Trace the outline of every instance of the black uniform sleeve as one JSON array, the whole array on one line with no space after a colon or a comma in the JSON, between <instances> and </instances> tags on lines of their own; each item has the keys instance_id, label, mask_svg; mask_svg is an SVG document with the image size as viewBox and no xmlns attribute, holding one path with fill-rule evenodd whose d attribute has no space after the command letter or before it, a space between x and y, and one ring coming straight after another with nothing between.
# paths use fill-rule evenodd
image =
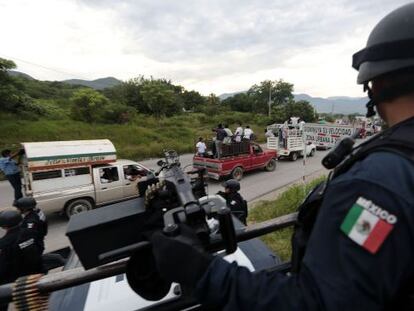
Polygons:
<instances>
[{"instance_id":1,"label":"black uniform sleeve","mask_svg":"<svg viewBox=\"0 0 414 311\"><path fill-rule=\"evenodd\" d=\"M406 282L413 274L413 229L414 209L406 199L377 184L362 180L354 180L331 183L328 189L310 240L299 274L289 276L279 273L258 272L253 274L246 269L217 258L213 261L197 285L196 294L201 303L226 310L302 310L323 310L332 311L347 310L358 311L383 310L395 297L400 285ZM374 202L378 213L384 211L395 216L396 220L388 234L381 243L377 251L373 253L350 238L341 228L349 212L360 197Z\"/></svg>"}]
</instances>

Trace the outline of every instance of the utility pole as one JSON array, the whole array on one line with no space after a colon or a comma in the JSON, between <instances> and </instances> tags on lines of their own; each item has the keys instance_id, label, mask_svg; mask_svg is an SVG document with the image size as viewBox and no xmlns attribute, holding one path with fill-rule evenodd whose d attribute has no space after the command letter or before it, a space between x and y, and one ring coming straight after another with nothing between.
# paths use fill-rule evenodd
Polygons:
<instances>
[{"instance_id":1,"label":"utility pole","mask_svg":"<svg viewBox=\"0 0 414 311\"><path fill-rule=\"evenodd\" d=\"M273 82L269 81L269 90L268 105L268 116L270 119L271 113L271 93L272 83Z\"/></svg>"}]
</instances>

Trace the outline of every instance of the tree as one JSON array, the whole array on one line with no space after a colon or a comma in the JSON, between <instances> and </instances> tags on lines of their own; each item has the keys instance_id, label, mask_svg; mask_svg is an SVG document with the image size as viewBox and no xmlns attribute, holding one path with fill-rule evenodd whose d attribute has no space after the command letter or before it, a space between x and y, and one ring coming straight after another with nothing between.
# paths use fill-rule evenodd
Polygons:
<instances>
[{"instance_id":1,"label":"tree","mask_svg":"<svg viewBox=\"0 0 414 311\"><path fill-rule=\"evenodd\" d=\"M186 110L192 110L205 104L206 100L205 99L199 92L195 91L190 91L184 90L184 91L181 96L183 101L183 105Z\"/></svg>"},{"instance_id":2,"label":"tree","mask_svg":"<svg viewBox=\"0 0 414 311\"><path fill-rule=\"evenodd\" d=\"M275 81L272 90L272 103L277 105L290 103L294 98L293 93L293 89L294 85L290 83L286 82L284 82L281 78L279 81Z\"/></svg>"},{"instance_id":3,"label":"tree","mask_svg":"<svg viewBox=\"0 0 414 311\"><path fill-rule=\"evenodd\" d=\"M103 94L109 99L113 102L120 104L129 106L135 108L138 112L145 113L149 113L143 101L141 93L141 87L145 80L143 76L141 76L131 79L116 86L103 90Z\"/></svg>"},{"instance_id":4,"label":"tree","mask_svg":"<svg viewBox=\"0 0 414 311\"><path fill-rule=\"evenodd\" d=\"M19 81L13 77L11 77L8 73L9 70L16 68L16 65L13 61L1 58L0 59L0 110L15 112L24 110L25 103L29 101L29 97L24 94L23 89L23 84Z\"/></svg>"},{"instance_id":5,"label":"tree","mask_svg":"<svg viewBox=\"0 0 414 311\"><path fill-rule=\"evenodd\" d=\"M102 121L105 113L109 107L109 100L102 94L92 89L87 88L83 88L75 92L71 98L72 105L72 115L74 119L89 122L89 123Z\"/></svg>"},{"instance_id":6,"label":"tree","mask_svg":"<svg viewBox=\"0 0 414 311\"><path fill-rule=\"evenodd\" d=\"M209 116L215 115L226 110L228 108L224 106L226 105L222 105L219 98L215 94L211 93L209 96L205 97L205 104L201 106L196 107L195 111L200 112L202 112Z\"/></svg>"},{"instance_id":7,"label":"tree","mask_svg":"<svg viewBox=\"0 0 414 311\"><path fill-rule=\"evenodd\" d=\"M142 84L140 90L141 95L144 103L146 107L149 112L157 117L166 116L171 116L181 111L182 106L177 95L174 90L166 86L164 82L160 80L145 80Z\"/></svg>"},{"instance_id":8,"label":"tree","mask_svg":"<svg viewBox=\"0 0 414 311\"><path fill-rule=\"evenodd\" d=\"M135 108L139 113L154 115L158 117L164 116L169 116L181 112L182 108L184 105L184 88L181 86L172 84L170 80L162 79L157 79L151 78L147 79L142 76L139 76L112 88L104 90L104 94L112 101L117 103Z\"/></svg>"},{"instance_id":9,"label":"tree","mask_svg":"<svg viewBox=\"0 0 414 311\"><path fill-rule=\"evenodd\" d=\"M229 107L230 109L234 111L247 112L252 112L253 110L254 101L253 97L248 94L244 93L240 93L223 100L222 104Z\"/></svg>"},{"instance_id":10,"label":"tree","mask_svg":"<svg viewBox=\"0 0 414 311\"><path fill-rule=\"evenodd\" d=\"M271 123L282 123L286 121L289 117L286 112L286 107L281 105L274 105L271 109L271 119L273 122Z\"/></svg>"},{"instance_id":11,"label":"tree","mask_svg":"<svg viewBox=\"0 0 414 311\"><path fill-rule=\"evenodd\" d=\"M285 108L286 120L291 117L298 117L306 122L313 122L317 120L317 116L315 115L313 107L308 101L302 100L296 102L292 100L285 105Z\"/></svg>"},{"instance_id":12,"label":"tree","mask_svg":"<svg viewBox=\"0 0 414 311\"><path fill-rule=\"evenodd\" d=\"M253 108L254 112L262 113L267 114L269 110L269 92L271 98L270 102L271 106L278 105L284 105L293 99L293 84L287 83L282 80L274 81L269 80L265 80L258 85L253 85L248 91L248 95L252 97L254 103Z\"/></svg>"},{"instance_id":13,"label":"tree","mask_svg":"<svg viewBox=\"0 0 414 311\"><path fill-rule=\"evenodd\" d=\"M211 93L207 98L207 104L211 106L216 106L220 104L220 100L218 96L217 96L213 93Z\"/></svg>"},{"instance_id":14,"label":"tree","mask_svg":"<svg viewBox=\"0 0 414 311\"><path fill-rule=\"evenodd\" d=\"M0 79L5 80L3 79L8 79L9 75L7 73L8 70L15 69L16 67L16 65L13 61L1 58L0 59Z\"/></svg>"}]
</instances>

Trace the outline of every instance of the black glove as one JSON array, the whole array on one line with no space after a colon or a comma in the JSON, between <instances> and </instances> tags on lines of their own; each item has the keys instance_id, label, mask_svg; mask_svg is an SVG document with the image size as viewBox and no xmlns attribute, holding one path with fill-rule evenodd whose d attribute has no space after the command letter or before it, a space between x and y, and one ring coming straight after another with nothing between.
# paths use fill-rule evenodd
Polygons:
<instances>
[{"instance_id":1,"label":"black glove","mask_svg":"<svg viewBox=\"0 0 414 311\"><path fill-rule=\"evenodd\" d=\"M178 283L189 288L194 288L203 275L206 271L210 263L213 259L213 256L205 252L200 241L192 229L185 225L180 225L180 234L175 237L168 237L161 232L157 232L152 235L151 240L153 252L159 272L165 280Z\"/></svg>"}]
</instances>

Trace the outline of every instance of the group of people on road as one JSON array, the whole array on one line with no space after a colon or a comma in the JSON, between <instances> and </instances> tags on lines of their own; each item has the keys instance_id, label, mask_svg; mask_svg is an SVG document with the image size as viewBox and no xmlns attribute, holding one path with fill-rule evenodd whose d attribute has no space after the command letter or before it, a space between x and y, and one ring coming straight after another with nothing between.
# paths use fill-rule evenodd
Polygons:
<instances>
[{"instance_id":1,"label":"group of people on road","mask_svg":"<svg viewBox=\"0 0 414 311\"><path fill-rule=\"evenodd\" d=\"M212 131L216 133L215 137L213 138L214 144L214 158L220 158L222 154L222 148L223 144L239 143L243 141L252 141L256 139L256 137L252 129L247 124L244 129L239 121L238 125L233 134L229 126L225 124L219 124ZM207 150L207 147L202 137L199 137L198 141L196 144L196 155L199 156L204 157Z\"/></svg>"}]
</instances>

